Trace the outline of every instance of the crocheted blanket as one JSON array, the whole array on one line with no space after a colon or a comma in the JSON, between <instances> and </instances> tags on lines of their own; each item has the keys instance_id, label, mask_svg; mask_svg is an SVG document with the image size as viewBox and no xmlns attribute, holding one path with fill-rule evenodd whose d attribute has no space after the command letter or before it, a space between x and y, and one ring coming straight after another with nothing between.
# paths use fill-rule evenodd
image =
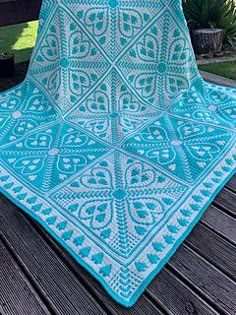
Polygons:
<instances>
[{"instance_id":1,"label":"crocheted blanket","mask_svg":"<svg viewBox=\"0 0 236 315\"><path fill-rule=\"evenodd\" d=\"M188 30L179 0L43 0L37 41L26 78L22 84L0 94L0 182L1 192L36 220L85 268L98 280L115 300L127 307L133 305L152 279L162 268L193 228L217 193L235 172L236 161L236 135L235 131L236 115L236 90L205 83L199 74L195 61Z\"/></svg>"}]
</instances>

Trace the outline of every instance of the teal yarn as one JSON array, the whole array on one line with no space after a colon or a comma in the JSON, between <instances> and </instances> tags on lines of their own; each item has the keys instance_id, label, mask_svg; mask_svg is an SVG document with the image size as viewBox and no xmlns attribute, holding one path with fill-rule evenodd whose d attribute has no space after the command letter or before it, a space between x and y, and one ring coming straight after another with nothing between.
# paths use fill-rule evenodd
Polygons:
<instances>
[{"instance_id":1,"label":"teal yarn","mask_svg":"<svg viewBox=\"0 0 236 315\"><path fill-rule=\"evenodd\" d=\"M8 198L37 221L87 270L96 278L116 301L127 307L132 306L148 285L174 253L190 232L219 191L235 172L236 160L235 140L236 104L236 90L204 82L198 72L187 27L181 7L181 0L137 1L115 0L43 0L37 41L26 78L21 84L0 94L0 191Z\"/></svg>"}]
</instances>

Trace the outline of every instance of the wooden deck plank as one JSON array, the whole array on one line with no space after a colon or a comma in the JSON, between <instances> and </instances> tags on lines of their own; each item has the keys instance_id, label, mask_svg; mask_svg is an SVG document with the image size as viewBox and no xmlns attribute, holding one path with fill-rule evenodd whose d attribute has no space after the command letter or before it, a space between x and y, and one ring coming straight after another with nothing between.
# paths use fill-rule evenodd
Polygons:
<instances>
[{"instance_id":1,"label":"wooden deck plank","mask_svg":"<svg viewBox=\"0 0 236 315\"><path fill-rule=\"evenodd\" d=\"M118 305L110 299L103 289L100 289L100 297L101 299L98 303L99 296L95 299L95 295L88 291L86 286L79 280L79 275L86 272L77 263L78 272L76 276L71 272L71 268L59 257L57 252L47 245L39 234L35 232L31 224L29 224L20 210L10 202L7 201L5 197L0 196L0 215L2 232L12 245L16 253L20 258L28 270L32 277L32 281L36 282L49 301L54 309L61 314L97 314L106 314L99 304L106 303L106 307L110 310L117 310L116 314L127 314L127 310ZM147 298L142 297L129 314L147 315L152 314L158 315L162 314ZM96 289L100 285L94 280L89 286ZM85 278L89 275L86 273Z\"/></svg>"},{"instance_id":2,"label":"wooden deck plank","mask_svg":"<svg viewBox=\"0 0 236 315\"><path fill-rule=\"evenodd\" d=\"M20 224L21 227L25 226L25 224L23 222L19 223L19 219L18 217L22 215L18 209L15 209L15 211L19 211L19 213L17 213L17 220L17 224ZM150 292L153 294L158 296L157 291L154 290L154 292ZM171 288L175 287L175 283L174 285L173 282L168 282L172 284L171 287ZM16 230L14 226L14 230L18 231L19 229L19 225L17 228L16 226ZM164 296L169 296L167 295L159 295L163 297ZM33 234L31 237L35 238L35 237ZM12 224L12 217L11 219L11 226ZM4 203L5 205L6 203L6 199ZM34 244L34 248L36 245L38 244ZM159 278L157 282L158 284L159 280ZM9 214L9 211L6 212ZM28 243L27 238L26 241ZM172 304L172 305L173 306L175 303ZM190 303L193 305L195 304ZM13 206L13 207L17 208L14 206ZM16 214L16 213L14 214L15 216ZM23 229L24 231L26 230L24 229ZM28 244L26 245L28 246ZM47 257L46 259L48 259ZM50 263L52 263L51 261ZM161 294L161 291L160 292ZM140 311L140 308L139 309Z\"/></svg>"},{"instance_id":3,"label":"wooden deck plank","mask_svg":"<svg viewBox=\"0 0 236 315\"><path fill-rule=\"evenodd\" d=\"M179 248L171 260L168 264L179 276L183 277L187 283L207 301L213 305L223 314L228 314L235 315L236 307L236 283L212 265L200 255L184 244L184 245Z\"/></svg>"},{"instance_id":4,"label":"wooden deck plank","mask_svg":"<svg viewBox=\"0 0 236 315\"><path fill-rule=\"evenodd\" d=\"M218 314L215 310L193 291L182 281L168 269L165 267L151 283L147 289L147 292L166 310L168 314L179 315L187 315L192 314L205 315Z\"/></svg>"},{"instance_id":5,"label":"wooden deck plank","mask_svg":"<svg viewBox=\"0 0 236 315\"><path fill-rule=\"evenodd\" d=\"M213 230L213 231L219 235L220 235L235 245L236 245L236 220L226 213L216 207L212 205L208 208L208 209L203 216L201 220L202 223Z\"/></svg>"},{"instance_id":6,"label":"wooden deck plank","mask_svg":"<svg viewBox=\"0 0 236 315\"><path fill-rule=\"evenodd\" d=\"M33 314L42 315L50 315L49 311L43 303L40 298L32 287L20 268L14 260L6 245L3 241L1 234L0 235L0 298L0 314L9 315L13 314L24 315L29 315Z\"/></svg>"},{"instance_id":7,"label":"wooden deck plank","mask_svg":"<svg viewBox=\"0 0 236 315\"><path fill-rule=\"evenodd\" d=\"M184 284L174 275L164 268L162 272L153 280L151 285L147 288L146 293L160 306L169 314L177 315L181 315L188 314L190 307L198 312L198 314L216 314L216 312L191 290ZM83 269L79 268L77 264L71 256L62 249L60 245L49 236L47 234L43 228L36 223L32 222L32 226L33 225L38 227L36 229L40 231L40 234L44 235L51 247L55 249L60 252L70 269L73 269L76 274L82 276L85 281L89 279L89 285L93 285L94 281L92 276L87 274ZM101 293L100 298L104 299L106 296L100 286L94 285L94 289L97 293ZM139 303L142 298L138 301L138 303L132 308L132 312L137 306L138 314L142 314L143 303L141 303L141 309ZM165 289L165 293L163 293L164 287ZM154 314L153 311L149 314ZM121 314L120 312L115 314ZM145 297L145 292L143 296Z\"/></svg>"},{"instance_id":8,"label":"wooden deck plank","mask_svg":"<svg viewBox=\"0 0 236 315\"><path fill-rule=\"evenodd\" d=\"M179 304L178 298L181 296L175 292L174 299L170 302L170 293L173 288L177 291L176 288L181 287L180 292L184 287L177 284L178 279L174 279L174 277L169 277L168 282L165 278L165 273L162 273L153 280L152 285L148 288L146 292L150 294L159 304L165 305L165 306L169 304L168 313L170 313L170 309L177 304ZM181 312L179 313L176 311L172 314L183 314L184 310L188 309L188 305L193 305L197 310L201 305L202 309L200 314L204 313L204 306L199 297L194 298L190 293L188 288L184 293L182 299L182 305ZM218 249L221 250L222 256L227 256L226 253L228 252L224 252L225 248L228 249L227 245L231 246L222 239L219 238L222 245L223 240L223 245L221 248L219 245ZM158 291L157 288L163 283L169 283L169 287L167 286L168 294L162 294L162 290ZM228 268L229 270L225 267L225 273L231 274L229 273L234 270L235 267L232 261L232 265ZM235 256L235 247L231 247L231 254ZM211 276L214 277L215 272L215 268L212 268L212 272ZM73 261L67 264L69 265L73 265L74 260L71 258L68 259ZM44 233L44 231L41 227L37 227L41 229L41 233ZM214 237L210 238L214 243L215 241ZM214 254L217 255L216 251L212 250ZM210 312L209 304L208 306L208 312ZM217 265L220 266L219 260ZM213 254L213 260L215 258ZM219 290L219 296L221 293ZM211 246L211 243L208 244ZM63 250L60 251L63 252ZM220 255L219 258L220 260Z\"/></svg>"},{"instance_id":9,"label":"wooden deck plank","mask_svg":"<svg viewBox=\"0 0 236 315\"><path fill-rule=\"evenodd\" d=\"M0 198L0 211L2 233L10 242L16 254L24 265L32 281L38 286L53 309L61 314L65 314L102 315L106 314L106 313L95 300L92 296L76 278L72 276L68 268L61 262L53 251L49 248L45 248L44 243L34 231L30 225L24 219L21 211L16 212L16 207L11 203L7 203L5 198ZM81 309L81 313L77 312Z\"/></svg>"},{"instance_id":10,"label":"wooden deck plank","mask_svg":"<svg viewBox=\"0 0 236 315\"><path fill-rule=\"evenodd\" d=\"M236 281L236 247L202 224L200 222L194 229L185 242L189 246L197 253L199 254L209 262L227 275L232 278Z\"/></svg>"},{"instance_id":11,"label":"wooden deck plank","mask_svg":"<svg viewBox=\"0 0 236 315\"><path fill-rule=\"evenodd\" d=\"M236 205L235 194L231 191L226 188L225 188L221 190L221 191L215 199L213 203L213 204L217 205L221 209L231 215L232 215L233 218L236 218Z\"/></svg>"},{"instance_id":12,"label":"wooden deck plank","mask_svg":"<svg viewBox=\"0 0 236 315\"><path fill-rule=\"evenodd\" d=\"M226 188L227 188L233 192L236 193L236 175L234 175L230 181L226 184Z\"/></svg>"},{"instance_id":13,"label":"wooden deck plank","mask_svg":"<svg viewBox=\"0 0 236 315\"><path fill-rule=\"evenodd\" d=\"M31 277L31 281L47 302L47 306L56 314L80 314L147 315L151 314L155 315L168 314L174 315L217 314L236 314L235 260L236 254L235 250L236 238L235 228L236 206L236 176L234 176L218 196L212 205L204 215L202 219L185 242L178 250L169 263L153 281L134 307L126 309L114 302L92 276L76 263L72 257L55 241L48 235L46 231L4 197L0 197L0 227L11 244L16 254L23 265L28 276ZM23 79L27 68L27 64L18 64L16 68L16 76L8 80L0 79L0 91L15 85Z\"/></svg>"}]
</instances>

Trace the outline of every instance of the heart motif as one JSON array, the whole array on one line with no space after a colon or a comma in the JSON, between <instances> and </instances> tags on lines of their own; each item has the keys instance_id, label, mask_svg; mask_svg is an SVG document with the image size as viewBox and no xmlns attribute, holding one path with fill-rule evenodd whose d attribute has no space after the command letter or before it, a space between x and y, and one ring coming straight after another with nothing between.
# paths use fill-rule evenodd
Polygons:
<instances>
[{"instance_id":1,"label":"heart motif","mask_svg":"<svg viewBox=\"0 0 236 315\"><path fill-rule=\"evenodd\" d=\"M214 91L210 93L210 98L213 100L214 104L225 102L229 100L229 95L223 93L219 91Z\"/></svg>"},{"instance_id":2,"label":"heart motif","mask_svg":"<svg viewBox=\"0 0 236 315\"><path fill-rule=\"evenodd\" d=\"M38 157L25 157L18 160L14 163L14 168L17 169L21 169L21 174L26 175L30 175L38 173L43 167L44 165L44 158Z\"/></svg>"},{"instance_id":3,"label":"heart motif","mask_svg":"<svg viewBox=\"0 0 236 315\"><path fill-rule=\"evenodd\" d=\"M200 111L196 111L193 113L193 117L196 119L207 122L212 122L214 123L219 124L219 123L214 116L214 115L209 112L204 111L200 110L202 111L198 110Z\"/></svg>"},{"instance_id":4,"label":"heart motif","mask_svg":"<svg viewBox=\"0 0 236 315\"><path fill-rule=\"evenodd\" d=\"M88 99L86 103L86 104L88 111L92 112L93 113L101 113L108 112L110 107L109 100L108 96L105 93L101 92L96 92L95 94L94 92L93 98Z\"/></svg>"},{"instance_id":5,"label":"heart motif","mask_svg":"<svg viewBox=\"0 0 236 315\"><path fill-rule=\"evenodd\" d=\"M99 9L93 10L95 9L89 9L86 14L85 17L85 24L92 30L92 34L96 35L94 36L99 36L103 35L106 31L108 27L108 22L106 21L109 21L108 14L108 10L106 9Z\"/></svg>"},{"instance_id":6,"label":"heart motif","mask_svg":"<svg viewBox=\"0 0 236 315\"><path fill-rule=\"evenodd\" d=\"M156 199L152 198L135 198L133 199L129 199L128 203L129 207L129 213L133 221L139 224L143 224L146 226L154 224L158 219L163 212L164 211L163 207L160 202Z\"/></svg>"},{"instance_id":7,"label":"heart motif","mask_svg":"<svg viewBox=\"0 0 236 315\"><path fill-rule=\"evenodd\" d=\"M81 177L81 181L83 185L89 188L98 189L112 189L112 178L111 173L107 170L106 169L97 167L91 170L88 175L84 175Z\"/></svg>"},{"instance_id":8,"label":"heart motif","mask_svg":"<svg viewBox=\"0 0 236 315\"><path fill-rule=\"evenodd\" d=\"M142 17L139 12L135 10L121 9L119 11L119 29L122 35L129 38L132 37L142 28L143 24Z\"/></svg>"},{"instance_id":9,"label":"heart motif","mask_svg":"<svg viewBox=\"0 0 236 315\"><path fill-rule=\"evenodd\" d=\"M150 127L144 130L140 135L141 140L140 141L150 142L154 142L154 143L158 142L169 141L167 133L164 128L157 126L150 126Z\"/></svg>"},{"instance_id":10,"label":"heart motif","mask_svg":"<svg viewBox=\"0 0 236 315\"><path fill-rule=\"evenodd\" d=\"M57 70L49 77L48 82L48 87L50 91L51 91L53 95L57 92L60 86L61 80L60 76L60 72L61 71Z\"/></svg>"},{"instance_id":11,"label":"heart motif","mask_svg":"<svg viewBox=\"0 0 236 315\"><path fill-rule=\"evenodd\" d=\"M26 132L30 131L35 128L37 127L37 123L35 121L31 120L20 120L15 126L13 130L13 134L18 136L22 136L22 135L26 134Z\"/></svg>"},{"instance_id":12,"label":"heart motif","mask_svg":"<svg viewBox=\"0 0 236 315\"><path fill-rule=\"evenodd\" d=\"M127 93L126 93L122 95L121 96L119 100L119 111L132 112L138 112L140 108L140 104L139 106L138 102L134 101L131 94Z\"/></svg>"},{"instance_id":13,"label":"heart motif","mask_svg":"<svg viewBox=\"0 0 236 315\"><path fill-rule=\"evenodd\" d=\"M180 137L181 139L185 139L193 137L198 136L205 133L205 127L201 125L197 125L193 123L189 122L182 125L178 128L178 133L179 131Z\"/></svg>"},{"instance_id":14,"label":"heart motif","mask_svg":"<svg viewBox=\"0 0 236 315\"><path fill-rule=\"evenodd\" d=\"M129 132L135 130L136 130L137 127L143 123L144 123L145 119L143 118L137 119L129 117L121 117L120 120L120 125L125 128L121 129L125 132Z\"/></svg>"},{"instance_id":15,"label":"heart motif","mask_svg":"<svg viewBox=\"0 0 236 315\"><path fill-rule=\"evenodd\" d=\"M230 104L231 106L227 108L224 108L224 110L222 110L222 114L228 118L226 119L230 119L234 122L232 123L235 123L236 117L236 107L233 103L232 105Z\"/></svg>"},{"instance_id":16,"label":"heart motif","mask_svg":"<svg viewBox=\"0 0 236 315\"><path fill-rule=\"evenodd\" d=\"M143 187L147 187L151 185L155 180L155 174L153 170L149 168L150 167L142 163L135 163L131 165L130 165L125 172L125 180L126 186L125 186L127 189L132 188Z\"/></svg>"},{"instance_id":17,"label":"heart motif","mask_svg":"<svg viewBox=\"0 0 236 315\"><path fill-rule=\"evenodd\" d=\"M169 170L173 171L173 173L176 169L176 164L175 163L168 166Z\"/></svg>"},{"instance_id":18,"label":"heart motif","mask_svg":"<svg viewBox=\"0 0 236 315\"><path fill-rule=\"evenodd\" d=\"M39 133L33 137L26 139L25 143L25 147L29 149L39 150L46 149L48 150L49 149L52 142L52 138L50 135L42 133Z\"/></svg>"},{"instance_id":19,"label":"heart motif","mask_svg":"<svg viewBox=\"0 0 236 315\"><path fill-rule=\"evenodd\" d=\"M92 229L98 230L105 227L111 222L112 216L112 201L110 200L99 200L95 201L90 201L85 203L80 209L79 213L79 217L80 219L88 221L89 224Z\"/></svg>"},{"instance_id":20,"label":"heart motif","mask_svg":"<svg viewBox=\"0 0 236 315\"><path fill-rule=\"evenodd\" d=\"M173 148L164 148L162 149L157 149L149 150L146 154L146 156L157 161L159 163L163 165L165 165L173 162L174 160L175 162L176 154L176 153Z\"/></svg>"},{"instance_id":21,"label":"heart motif","mask_svg":"<svg viewBox=\"0 0 236 315\"><path fill-rule=\"evenodd\" d=\"M158 44L157 39L153 36L148 34L144 36L143 41L138 43L137 45L137 49L139 57L144 61L155 62L157 62L158 56Z\"/></svg>"},{"instance_id":22,"label":"heart motif","mask_svg":"<svg viewBox=\"0 0 236 315\"><path fill-rule=\"evenodd\" d=\"M87 165L87 160L83 155L77 154L75 155L77 156L58 156L57 159L57 169L63 173L63 175L68 174L73 174L77 171L83 167ZM63 179L65 178L60 178Z\"/></svg>"},{"instance_id":23,"label":"heart motif","mask_svg":"<svg viewBox=\"0 0 236 315\"><path fill-rule=\"evenodd\" d=\"M69 43L70 51L70 55L73 57L80 58L84 58L89 55L90 49L90 42L86 40L83 40L83 36L81 32L75 31L70 37Z\"/></svg>"},{"instance_id":24,"label":"heart motif","mask_svg":"<svg viewBox=\"0 0 236 315\"><path fill-rule=\"evenodd\" d=\"M87 144L88 139L86 135L78 131L74 131L74 132L69 133L64 136L63 135L62 142L62 147L73 147L78 148L76 147L81 147Z\"/></svg>"},{"instance_id":25,"label":"heart motif","mask_svg":"<svg viewBox=\"0 0 236 315\"><path fill-rule=\"evenodd\" d=\"M30 98L27 104L27 108L26 110L30 112L37 113L43 113L43 112L47 113L51 111L52 110L52 106L46 101L44 96L42 95L34 95L34 96Z\"/></svg>"},{"instance_id":26,"label":"heart motif","mask_svg":"<svg viewBox=\"0 0 236 315\"><path fill-rule=\"evenodd\" d=\"M102 119L95 119L97 120L92 120L86 123L84 127L91 131L92 132L96 134L102 134L107 131L109 127L109 123L108 120Z\"/></svg>"},{"instance_id":27,"label":"heart motif","mask_svg":"<svg viewBox=\"0 0 236 315\"><path fill-rule=\"evenodd\" d=\"M188 88L189 87L189 83L187 79L185 77L178 75L180 76L171 75L170 77L169 75L166 81L166 91L171 94L175 94L183 90Z\"/></svg>"},{"instance_id":28,"label":"heart motif","mask_svg":"<svg viewBox=\"0 0 236 315\"><path fill-rule=\"evenodd\" d=\"M56 35L50 34L46 36L45 43L42 47L41 50L41 52L43 56L46 60L51 62L56 61L59 57L59 48L58 39Z\"/></svg>"},{"instance_id":29,"label":"heart motif","mask_svg":"<svg viewBox=\"0 0 236 315\"><path fill-rule=\"evenodd\" d=\"M190 61L192 54L191 50L188 48L186 48L187 46L186 40L182 39L177 39L173 41L169 49L168 62L171 66L172 63L174 65L181 66L185 64Z\"/></svg>"},{"instance_id":30,"label":"heart motif","mask_svg":"<svg viewBox=\"0 0 236 315\"><path fill-rule=\"evenodd\" d=\"M1 100L0 98L0 107L1 111L7 111L17 109L15 108L19 105L20 101L17 97L11 96L8 98L4 98Z\"/></svg>"},{"instance_id":31,"label":"heart motif","mask_svg":"<svg viewBox=\"0 0 236 315\"><path fill-rule=\"evenodd\" d=\"M135 81L135 86L139 91L141 94L141 96L145 98L153 95L156 89L156 84L157 74L155 73L143 73L139 75L138 75Z\"/></svg>"},{"instance_id":32,"label":"heart motif","mask_svg":"<svg viewBox=\"0 0 236 315\"><path fill-rule=\"evenodd\" d=\"M192 145L188 145L187 148L191 155L196 159L202 161L211 161L220 151L219 147L214 144L208 143L202 144L202 143L200 144Z\"/></svg>"},{"instance_id":33,"label":"heart motif","mask_svg":"<svg viewBox=\"0 0 236 315\"><path fill-rule=\"evenodd\" d=\"M82 71L70 71L69 74L69 83L70 89L72 93L77 95L80 96L84 93L84 91L88 89L91 85L90 79L86 72Z\"/></svg>"}]
</instances>

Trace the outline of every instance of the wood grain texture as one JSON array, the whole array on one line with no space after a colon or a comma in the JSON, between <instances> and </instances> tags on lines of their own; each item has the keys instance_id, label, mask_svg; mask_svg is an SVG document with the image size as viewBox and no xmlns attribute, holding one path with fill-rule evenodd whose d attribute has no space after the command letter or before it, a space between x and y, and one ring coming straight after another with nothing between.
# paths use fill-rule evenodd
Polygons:
<instances>
[{"instance_id":1,"label":"wood grain texture","mask_svg":"<svg viewBox=\"0 0 236 315\"><path fill-rule=\"evenodd\" d=\"M192 290L182 281L176 275L166 268L164 268L152 282L148 288L147 287L147 292L163 306L166 310L168 314L179 315L199 314L203 315L217 314L217 312L208 304Z\"/></svg>"},{"instance_id":2,"label":"wood grain texture","mask_svg":"<svg viewBox=\"0 0 236 315\"><path fill-rule=\"evenodd\" d=\"M42 315L50 315L49 311L43 303L19 267L9 251L6 246L1 235L0 236L0 314L8 314L29 315L33 314Z\"/></svg>"},{"instance_id":3,"label":"wood grain texture","mask_svg":"<svg viewBox=\"0 0 236 315\"><path fill-rule=\"evenodd\" d=\"M222 210L218 208L215 206L211 205L207 211L205 213L202 218L201 222L208 227L214 231L214 232L223 237L228 241L232 243L236 246L236 219L233 218Z\"/></svg>"},{"instance_id":4,"label":"wood grain texture","mask_svg":"<svg viewBox=\"0 0 236 315\"><path fill-rule=\"evenodd\" d=\"M228 314L235 315L236 307L236 283L219 270L206 260L200 255L185 245L179 248L176 253L173 257L169 264L178 274L182 276L189 285L199 292L198 293L210 303L211 303L223 314Z\"/></svg>"},{"instance_id":5,"label":"wood grain texture","mask_svg":"<svg viewBox=\"0 0 236 315\"><path fill-rule=\"evenodd\" d=\"M55 310L61 314L92 314L96 315L103 314L107 314L100 305L105 303L105 309L108 307L109 311L117 309L120 314L127 314L127 309L121 307L113 301L94 279L91 276L91 280L88 284L81 282L89 275L75 262L77 271L76 275L53 248L48 245L40 234L35 232L35 229L27 221L22 213L12 203L8 203L5 197L0 197L0 220L3 234L9 241L12 245L16 254L25 266L32 278L32 281L37 284L39 288L47 298L49 303ZM150 314L154 314L158 315L163 313L155 308L152 303L147 300L147 298L142 297L129 314L138 314L143 315ZM99 298L104 301L97 302ZM81 273L85 275L82 278Z\"/></svg>"},{"instance_id":6,"label":"wood grain texture","mask_svg":"<svg viewBox=\"0 0 236 315\"><path fill-rule=\"evenodd\" d=\"M7 204L5 199L1 198L0 202L1 214L0 212L2 230L4 237L8 239L14 249L15 252L31 279L34 284L38 286L48 300L49 304L61 314L74 314L83 308L83 314L90 315L102 315L106 314L92 296L76 278L69 272L69 268L58 259L54 252L50 248L46 247L43 241L38 235L34 235L32 227L26 223L21 213L14 213L15 207ZM8 222L12 223L9 226Z\"/></svg>"},{"instance_id":7,"label":"wood grain texture","mask_svg":"<svg viewBox=\"0 0 236 315\"><path fill-rule=\"evenodd\" d=\"M205 259L220 270L236 281L236 250L235 246L228 242L217 234L207 227L200 223L195 228L186 241L186 244L192 248L195 252L201 255Z\"/></svg>"},{"instance_id":8,"label":"wood grain texture","mask_svg":"<svg viewBox=\"0 0 236 315\"><path fill-rule=\"evenodd\" d=\"M214 204L221 208L224 211L231 215L232 215L232 217L236 218L236 206L235 193L234 193L226 188L224 188L218 195L213 203Z\"/></svg>"},{"instance_id":9,"label":"wood grain texture","mask_svg":"<svg viewBox=\"0 0 236 315\"><path fill-rule=\"evenodd\" d=\"M231 190L235 193L236 193L236 175L234 175L232 179L227 183L226 188L230 189Z\"/></svg>"},{"instance_id":10,"label":"wood grain texture","mask_svg":"<svg viewBox=\"0 0 236 315\"><path fill-rule=\"evenodd\" d=\"M12 292L5 290L4 295L0 294L0 314L15 315L41 314L82 315L94 314L103 315L109 314L116 315L191 315L236 314L236 217L236 196L235 192L236 184L236 177L235 175L217 197L214 202L205 213L201 221L165 267L155 278L133 308L126 309L114 302L96 280L80 266L76 262L56 241L51 238L43 228L4 197L0 195L0 229L5 241L0 242L4 260L0 257L0 280L5 277L3 285L10 288L14 285ZM24 79L28 63L16 64L16 73L13 78L5 79L0 79L0 91L4 90L15 85ZM1 305L3 295L6 303L5 310ZM31 307L26 299L32 302L33 312L29 313ZM22 287L27 289L14 298L18 291L22 291ZM12 285L12 274L14 281Z\"/></svg>"},{"instance_id":11,"label":"wood grain texture","mask_svg":"<svg viewBox=\"0 0 236 315\"><path fill-rule=\"evenodd\" d=\"M177 315L181 315L188 314L189 309L194 309L200 314L215 314L215 312L199 297L174 275L164 268L164 270L153 280L151 285L147 289L143 296L145 299L145 303L143 303L142 296L134 307L127 313L126 309L121 312L121 307L117 308L117 304L109 298L103 289L96 282L91 275L86 273L83 268L80 268L73 258L64 251L61 246L46 233L43 228L26 215L25 216L42 236L46 239L50 247L54 249L67 264L73 272L91 287L95 294L104 300L109 301L109 305L112 305L112 309L118 312L113 314L132 314L132 312L137 310L137 314L146 314L156 314L158 310L148 310L147 306L149 303L145 296L151 297L157 307L161 307L162 311L165 310L170 314ZM144 305L145 307L145 313L144 310Z\"/></svg>"}]
</instances>

